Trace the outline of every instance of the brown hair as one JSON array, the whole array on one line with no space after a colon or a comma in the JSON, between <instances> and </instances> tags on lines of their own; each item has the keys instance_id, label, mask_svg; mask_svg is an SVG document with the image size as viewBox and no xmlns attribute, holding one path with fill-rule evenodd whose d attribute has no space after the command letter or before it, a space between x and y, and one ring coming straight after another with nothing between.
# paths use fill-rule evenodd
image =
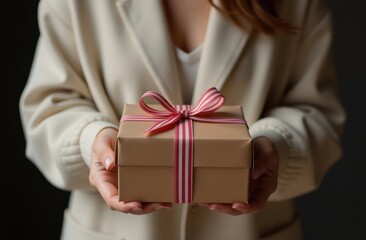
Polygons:
<instances>
[{"instance_id":1,"label":"brown hair","mask_svg":"<svg viewBox=\"0 0 366 240\"><path fill-rule=\"evenodd\" d=\"M215 0L209 0L210 4L232 20L235 24L239 26L243 30L247 29L248 24L252 25L255 29L266 34L270 35L274 35L277 30L287 33L292 34L296 33L297 28L281 20L277 13L275 6L281 0L219 0L222 7L218 6L212 2Z\"/></svg>"}]
</instances>

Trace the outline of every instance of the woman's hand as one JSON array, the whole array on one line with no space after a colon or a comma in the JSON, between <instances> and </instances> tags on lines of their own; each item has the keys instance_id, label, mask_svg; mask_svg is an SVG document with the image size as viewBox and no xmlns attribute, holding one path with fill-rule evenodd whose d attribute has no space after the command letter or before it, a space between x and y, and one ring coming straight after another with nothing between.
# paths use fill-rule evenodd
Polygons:
<instances>
[{"instance_id":1,"label":"woman's hand","mask_svg":"<svg viewBox=\"0 0 366 240\"><path fill-rule=\"evenodd\" d=\"M249 203L217 204L213 203L209 204L201 204L201 206L207 206L209 209L233 215L240 215L246 213L257 213L264 207L269 197L277 188L277 183L279 163L279 159L278 154L271 140L266 137L259 137L253 140L254 148L254 167L252 170L249 185Z\"/></svg>"},{"instance_id":2,"label":"woman's hand","mask_svg":"<svg viewBox=\"0 0 366 240\"><path fill-rule=\"evenodd\" d=\"M168 208L172 207L170 203L152 203L130 202L120 202L118 199L117 169L115 166L115 157L114 148L117 135L117 130L113 128L105 128L98 133L93 143L92 150L89 180L90 184L98 190L106 203L112 210L139 215L144 214L151 213L159 209Z\"/></svg>"}]
</instances>

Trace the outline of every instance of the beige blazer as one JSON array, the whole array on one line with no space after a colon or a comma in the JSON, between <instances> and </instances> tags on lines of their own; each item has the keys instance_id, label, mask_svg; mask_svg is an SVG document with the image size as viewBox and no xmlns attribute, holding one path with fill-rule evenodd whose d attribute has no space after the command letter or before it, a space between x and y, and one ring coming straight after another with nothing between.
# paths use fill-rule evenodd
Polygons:
<instances>
[{"instance_id":1,"label":"beige blazer","mask_svg":"<svg viewBox=\"0 0 366 240\"><path fill-rule=\"evenodd\" d=\"M101 129L107 126L117 127L125 103L137 103L141 95L148 90L158 91L174 104L182 103L181 83L175 57L175 52L170 40L160 0L40 0L39 19L40 36L28 82L20 99L20 112L27 143L26 155L53 185L59 188L72 191L69 207L66 211L62 234L63 239L116 239L137 240L208 239L212 240L267 239L301 239L300 219L292 203L293 199L316 189L327 171L341 156L342 150L339 139L345 119L344 111L339 100L336 80L332 66L330 50L332 35L331 15L324 1L299 0L295 1L285 0L279 7L279 14L286 20L303 29L296 35L288 35L280 33L273 38L249 29L243 32L212 7L193 96L192 105L207 88L215 86L225 95L227 105L241 104L253 137L265 135L272 139L280 155L280 168L277 191L271 196L267 205L260 213L233 217L193 205L174 205L171 210L162 210L152 214L137 216L115 212L109 209L96 191L90 187L88 180L91 145L94 138Z\"/></svg>"}]
</instances>

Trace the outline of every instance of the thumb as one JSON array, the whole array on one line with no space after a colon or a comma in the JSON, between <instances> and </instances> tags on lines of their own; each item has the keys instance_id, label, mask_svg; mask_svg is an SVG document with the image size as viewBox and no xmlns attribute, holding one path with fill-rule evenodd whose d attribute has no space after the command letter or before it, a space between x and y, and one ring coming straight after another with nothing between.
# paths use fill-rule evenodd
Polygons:
<instances>
[{"instance_id":1,"label":"thumb","mask_svg":"<svg viewBox=\"0 0 366 240\"><path fill-rule=\"evenodd\" d=\"M97 158L98 161L101 162L106 169L109 170L113 169L115 165L115 149L114 151L116 140L117 134L117 130L113 128L103 128L97 135L93 143L93 152Z\"/></svg>"},{"instance_id":2,"label":"thumb","mask_svg":"<svg viewBox=\"0 0 366 240\"><path fill-rule=\"evenodd\" d=\"M278 161L278 154L273 144L269 138L265 137L259 137L254 140L254 156L255 158L254 167L251 171L251 175L252 179L258 179L265 172L270 168L276 166L276 161Z\"/></svg>"}]
</instances>

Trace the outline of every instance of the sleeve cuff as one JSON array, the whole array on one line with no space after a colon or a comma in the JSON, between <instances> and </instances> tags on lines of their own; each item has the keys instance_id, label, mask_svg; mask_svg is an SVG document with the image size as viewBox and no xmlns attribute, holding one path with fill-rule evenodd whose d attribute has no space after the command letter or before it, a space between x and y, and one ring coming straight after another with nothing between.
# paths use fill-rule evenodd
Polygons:
<instances>
[{"instance_id":1,"label":"sleeve cuff","mask_svg":"<svg viewBox=\"0 0 366 240\"><path fill-rule=\"evenodd\" d=\"M103 121L96 121L87 125L83 130L80 137L80 149L82 157L85 163L89 168L90 166L90 162L92 146L94 140L98 133L103 129L108 127L118 129L116 125L109 122Z\"/></svg>"}]
</instances>

